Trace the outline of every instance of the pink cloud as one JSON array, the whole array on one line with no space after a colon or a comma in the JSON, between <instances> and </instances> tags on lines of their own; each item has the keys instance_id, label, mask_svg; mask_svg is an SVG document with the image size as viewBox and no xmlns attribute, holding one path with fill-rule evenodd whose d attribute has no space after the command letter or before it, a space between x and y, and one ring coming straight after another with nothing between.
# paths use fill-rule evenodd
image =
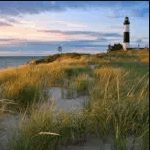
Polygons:
<instances>
[{"instance_id":1,"label":"pink cloud","mask_svg":"<svg viewBox=\"0 0 150 150\"><path fill-rule=\"evenodd\" d=\"M13 39L7 38L5 39L0 39L0 47L6 46L10 46L8 45L13 46L17 46L23 44L21 43L28 41L25 39Z\"/></svg>"}]
</instances>

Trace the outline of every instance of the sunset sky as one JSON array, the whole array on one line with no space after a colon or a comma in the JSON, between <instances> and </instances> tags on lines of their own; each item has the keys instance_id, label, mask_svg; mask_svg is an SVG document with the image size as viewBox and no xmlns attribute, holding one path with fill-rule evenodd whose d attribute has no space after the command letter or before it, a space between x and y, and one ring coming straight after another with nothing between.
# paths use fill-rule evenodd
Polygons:
<instances>
[{"instance_id":1,"label":"sunset sky","mask_svg":"<svg viewBox=\"0 0 150 150\"><path fill-rule=\"evenodd\" d=\"M30 56L45 56L59 52L57 51L58 46L62 46L63 52L72 52L95 53L99 53L107 50L108 44L121 43L122 45L123 37L123 23L126 16L130 17L129 18L130 24L130 44L132 47L140 44L140 46L145 46L149 45L149 1L68 1L4 1L0 1L0 56Z\"/></svg>"}]
</instances>

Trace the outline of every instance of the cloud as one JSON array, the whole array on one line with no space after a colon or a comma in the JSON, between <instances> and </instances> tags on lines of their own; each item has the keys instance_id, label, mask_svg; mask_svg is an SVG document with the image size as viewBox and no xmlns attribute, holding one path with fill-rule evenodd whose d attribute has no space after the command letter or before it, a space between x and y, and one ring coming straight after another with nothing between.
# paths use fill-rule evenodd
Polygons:
<instances>
[{"instance_id":1,"label":"cloud","mask_svg":"<svg viewBox=\"0 0 150 150\"><path fill-rule=\"evenodd\" d=\"M66 35L86 35L94 37L101 40L106 40L106 39L102 37L121 37L123 36L117 33L105 33L90 31L68 31L54 30L36 30L39 32L54 33L60 33Z\"/></svg>"},{"instance_id":2,"label":"cloud","mask_svg":"<svg viewBox=\"0 0 150 150\"><path fill-rule=\"evenodd\" d=\"M55 1L51 1L51 3L54 7L56 3Z\"/></svg>"},{"instance_id":3,"label":"cloud","mask_svg":"<svg viewBox=\"0 0 150 150\"><path fill-rule=\"evenodd\" d=\"M12 26L12 25L6 22L2 21L0 21L0 26Z\"/></svg>"},{"instance_id":4,"label":"cloud","mask_svg":"<svg viewBox=\"0 0 150 150\"><path fill-rule=\"evenodd\" d=\"M9 23L13 23L20 24L20 21L15 20L17 19L11 18L5 18L7 22L8 20Z\"/></svg>"},{"instance_id":5,"label":"cloud","mask_svg":"<svg viewBox=\"0 0 150 150\"><path fill-rule=\"evenodd\" d=\"M90 41L86 40L82 41L57 41L53 42L43 41L28 41L22 40L22 41L17 39L13 40L15 39L10 40L12 39L6 40L8 39L1 39L0 44L0 51L5 51L3 50L10 51L16 51L21 50L21 51L30 53L32 49L34 52L49 51L57 51L58 46L62 45L61 46L63 47L63 51L65 50L78 49L83 48L96 49L100 48L107 47L107 40L104 44L103 41L97 40ZM5 46L4 43L2 46L2 42L5 42Z\"/></svg>"},{"instance_id":6,"label":"cloud","mask_svg":"<svg viewBox=\"0 0 150 150\"><path fill-rule=\"evenodd\" d=\"M21 39L1 39L1 41L8 42L7 45L3 46L4 47L0 46L0 53L2 53L3 51L3 55L39 55L48 55L52 53L57 53L58 51L58 46L62 46L63 50L63 52L80 52L78 51L85 53L99 53L102 51L106 51L108 47L108 43L107 39L105 39L101 38L103 39L89 40L85 40L67 41L25 41L25 40L17 44L11 42L16 41L21 41ZM6 52L10 51L9 52L8 54L4 54L4 50ZM22 53L18 52L21 51ZM9 43L11 44L8 44Z\"/></svg>"},{"instance_id":7,"label":"cloud","mask_svg":"<svg viewBox=\"0 0 150 150\"><path fill-rule=\"evenodd\" d=\"M87 10L87 11L92 8L96 9L105 8L113 8L112 11L111 13L110 11L110 17L115 17L117 18L123 16L121 15L119 10L125 10L134 8L135 6L139 6L138 10L142 6L146 7L146 4L148 7L149 3L150 2L131 1L85 1L77 1L79 2L73 1L32 1L1 1L0 4L0 14L3 14L12 16L26 13L33 14L37 14L41 12L48 11L58 12L67 11L67 9L78 9ZM147 14L149 7L146 11L143 7L143 9L140 13L142 14L139 14L140 16L146 12ZM134 12L138 15L139 12Z\"/></svg>"},{"instance_id":8,"label":"cloud","mask_svg":"<svg viewBox=\"0 0 150 150\"><path fill-rule=\"evenodd\" d=\"M111 18L121 18L125 16L120 12L123 10L116 8L118 9L113 8L111 9L110 10L109 15L106 17Z\"/></svg>"},{"instance_id":9,"label":"cloud","mask_svg":"<svg viewBox=\"0 0 150 150\"><path fill-rule=\"evenodd\" d=\"M13 16L26 13L33 14L37 14L44 11L54 11L58 12L60 11L64 11L65 9L57 5L52 4L54 3L49 2L33 1L1 1L0 4L0 14L3 14Z\"/></svg>"},{"instance_id":10,"label":"cloud","mask_svg":"<svg viewBox=\"0 0 150 150\"><path fill-rule=\"evenodd\" d=\"M144 17L149 16L149 2L147 1L132 1L124 2L126 1L122 2L124 1L120 2L119 4L119 2L113 5L113 3L111 8L110 6L110 11L108 17L109 18L120 18L125 17L126 14L126 16L135 17Z\"/></svg>"},{"instance_id":11,"label":"cloud","mask_svg":"<svg viewBox=\"0 0 150 150\"><path fill-rule=\"evenodd\" d=\"M113 30L122 30L124 28L121 26L106 26L104 29L110 30L108 29Z\"/></svg>"},{"instance_id":12,"label":"cloud","mask_svg":"<svg viewBox=\"0 0 150 150\"><path fill-rule=\"evenodd\" d=\"M7 39L3 38L5 39L0 39L0 41L11 41L16 39Z\"/></svg>"},{"instance_id":13,"label":"cloud","mask_svg":"<svg viewBox=\"0 0 150 150\"><path fill-rule=\"evenodd\" d=\"M87 25L79 23L75 23L64 21L52 21L49 23L56 25L56 24L59 25L67 27L76 28L86 28L87 26Z\"/></svg>"},{"instance_id":14,"label":"cloud","mask_svg":"<svg viewBox=\"0 0 150 150\"><path fill-rule=\"evenodd\" d=\"M65 1L57 3L64 7L71 8L75 8L73 9L80 8L84 9L87 8L92 8L90 7L97 8L103 8L101 7L105 8L103 7L109 8L113 7L114 8L127 8L131 7L131 8L136 5L138 4L142 4L144 2L128 1L85 1L87 2L83 1L77 1L79 2L73 1Z\"/></svg>"},{"instance_id":15,"label":"cloud","mask_svg":"<svg viewBox=\"0 0 150 150\"><path fill-rule=\"evenodd\" d=\"M136 17L142 17L149 16L149 8L145 8L141 9L133 9L132 12L133 16Z\"/></svg>"},{"instance_id":16,"label":"cloud","mask_svg":"<svg viewBox=\"0 0 150 150\"><path fill-rule=\"evenodd\" d=\"M106 33L104 34L103 35L103 36L108 37L121 37L123 36L117 33Z\"/></svg>"},{"instance_id":17,"label":"cloud","mask_svg":"<svg viewBox=\"0 0 150 150\"><path fill-rule=\"evenodd\" d=\"M26 39L22 39L8 38L1 38L0 41L0 47L14 47L22 45L25 41L26 42L28 41Z\"/></svg>"}]
</instances>

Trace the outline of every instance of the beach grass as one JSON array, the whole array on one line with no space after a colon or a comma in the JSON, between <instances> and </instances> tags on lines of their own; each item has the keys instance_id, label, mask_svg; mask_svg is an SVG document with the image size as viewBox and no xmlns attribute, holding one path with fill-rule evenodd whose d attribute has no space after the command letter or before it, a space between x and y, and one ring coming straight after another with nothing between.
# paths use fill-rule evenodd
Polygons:
<instances>
[{"instance_id":1,"label":"beach grass","mask_svg":"<svg viewBox=\"0 0 150 150\"><path fill-rule=\"evenodd\" d=\"M40 64L31 66L23 66L19 68L2 70L0 73L1 98L5 98L12 99L21 106L19 107L26 106L24 117L19 123L17 131L13 131L14 138L9 142L9 150L29 150L38 149L51 150L81 141L86 141L85 133L101 134L104 139L111 134L114 140L114 149L118 150L122 149L126 150L127 139L130 137L134 137L136 142L138 143L142 150L146 150L149 146L149 141L147 140L149 137L149 65L147 60L143 61L149 53L145 51L143 52L138 52L130 51L126 52L120 51L122 52L113 52L113 54L108 54L100 59L96 55L90 56L85 55L75 58L64 57L51 63ZM86 104L84 109L78 112L65 112L63 109L56 113L55 111L55 104L49 104L49 101L40 102L42 96L41 89L53 86L58 86L70 88L74 88L77 92L79 94L89 95L91 101ZM97 64L96 68L93 71L88 64ZM65 86L64 79L65 78L69 79L69 83ZM118 62L114 58L114 54L119 60ZM140 138L142 142L138 142L136 138ZM46 134L40 134L41 132Z\"/></svg>"}]
</instances>

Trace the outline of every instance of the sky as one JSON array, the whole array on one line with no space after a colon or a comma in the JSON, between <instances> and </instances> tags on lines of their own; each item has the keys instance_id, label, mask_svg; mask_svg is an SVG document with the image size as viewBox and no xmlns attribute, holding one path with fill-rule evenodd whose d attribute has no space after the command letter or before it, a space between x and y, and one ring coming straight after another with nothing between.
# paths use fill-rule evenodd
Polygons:
<instances>
[{"instance_id":1,"label":"sky","mask_svg":"<svg viewBox=\"0 0 150 150\"><path fill-rule=\"evenodd\" d=\"M123 23L127 15L129 17L130 25L130 47L137 47L138 43L141 47L145 46L149 46L149 1L0 1L0 56L45 56L53 54L58 53L58 46L62 46L62 52L64 53L68 52L87 53L95 54L97 53L106 52L109 44L119 43L123 44Z\"/></svg>"}]
</instances>

